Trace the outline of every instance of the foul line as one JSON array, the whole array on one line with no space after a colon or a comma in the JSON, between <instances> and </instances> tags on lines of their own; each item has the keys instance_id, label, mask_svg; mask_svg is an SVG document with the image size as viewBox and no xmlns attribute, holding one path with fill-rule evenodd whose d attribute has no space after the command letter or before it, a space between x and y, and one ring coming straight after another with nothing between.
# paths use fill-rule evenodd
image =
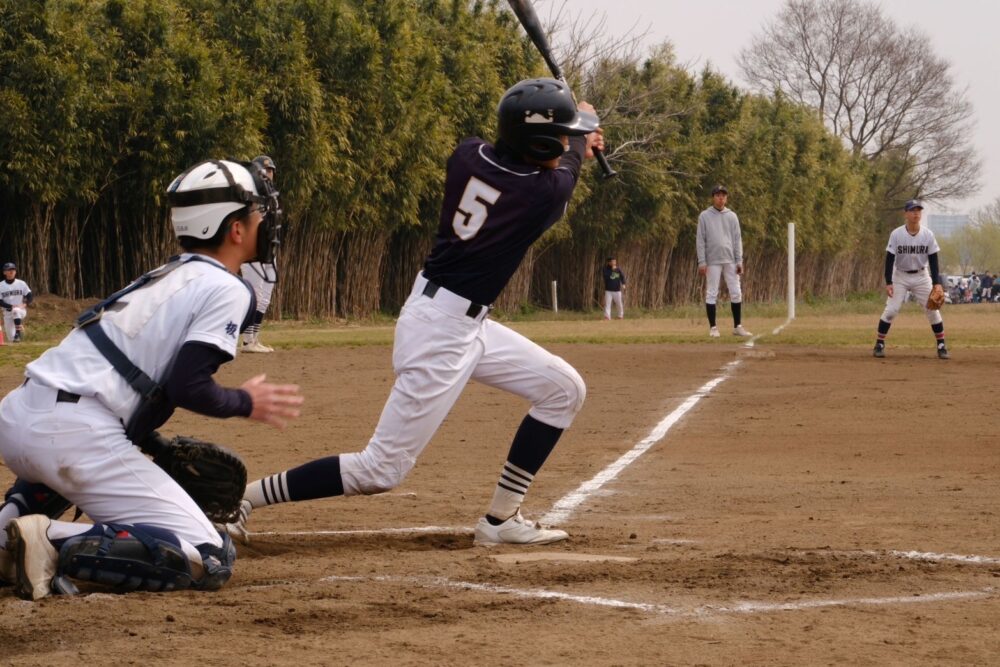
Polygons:
<instances>
[{"instance_id":1,"label":"foul line","mask_svg":"<svg viewBox=\"0 0 1000 667\"><path fill-rule=\"evenodd\" d=\"M584 483L558 501L549 512L542 517L541 522L551 525L557 525L565 522L576 508L607 483L611 481L627 467L663 438L674 425L703 398L720 384L730 377L733 370L740 365L741 360L735 360L725 365L722 370L722 374L705 384L654 427L649 435L590 480Z\"/></svg>"},{"instance_id":2,"label":"foul line","mask_svg":"<svg viewBox=\"0 0 1000 667\"><path fill-rule=\"evenodd\" d=\"M686 609L664 604L635 602L604 597L578 595L542 589L524 589L488 584L452 580L440 577L427 578L413 577L378 576L368 577L335 575L320 579L319 582L366 582L370 581L395 584L414 585L431 588L446 588L490 593L509 594L520 598L560 600L586 605L633 610L670 616L702 618L728 614L750 614L849 606L883 606L897 604L913 604L957 601L992 597L996 589L988 588L971 591L959 591L899 596L809 600L794 602L771 602L745 601L718 605L708 604Z\"/></svg>"},{"instance_id":3,"label":"foul line","mask_svg":"<svg viewBox=\"0 0 1000 667\"><path fill-rule=\"evenodd\" d=\"M250 537L263 536L335 536L397 534L405 535L430 533L435 534L471 534L475 531L471 527L424 526L416 527L345 530L295 531L279 531L257 532L248 533Z\"/></svg>"}]
</instances>

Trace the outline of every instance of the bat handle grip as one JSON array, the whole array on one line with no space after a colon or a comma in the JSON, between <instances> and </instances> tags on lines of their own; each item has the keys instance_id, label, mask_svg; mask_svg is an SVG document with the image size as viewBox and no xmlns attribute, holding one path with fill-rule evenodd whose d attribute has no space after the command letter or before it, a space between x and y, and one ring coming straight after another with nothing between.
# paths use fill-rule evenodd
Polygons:
<instances>
[{"instance_id":1,"label":"bat handle grip","mask_svg":"<svg viewBox=\"0 0 1000 667\"><path fill-rule=\"evenodd\" d=\"M604 154L601 150L594 148L593 151L595 157L602 171L603 177L605 179L609 179L615 177L619 173L612 169Z\"/></svg>"}]
</instances>

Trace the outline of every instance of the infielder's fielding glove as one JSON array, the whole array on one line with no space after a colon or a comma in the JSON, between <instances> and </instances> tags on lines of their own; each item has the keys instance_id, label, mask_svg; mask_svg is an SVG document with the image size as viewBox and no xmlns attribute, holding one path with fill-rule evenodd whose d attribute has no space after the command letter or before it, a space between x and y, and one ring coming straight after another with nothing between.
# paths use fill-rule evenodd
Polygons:
<instances>
[{"instance_id":1,"label":"infielder's fielding glove","mask_svg":"<svg viewBox=\"0 0 1000 667\"><path fill-rule=\"evenodd\" d=\"M235 521L239 515L240 501L244 493L247 481L247 472L244 464L238 455L220 446L191 437L177 436L170 441L155 431L140 444L140 449L149 456L181 486L213 522L224 523Z\"/></svg>"},{"instance_id":2,"label":"infielder's fielding glove","mask_svg":"<svg viewBox=\"0 0 1000 667\"><path fill-rule=\"evenodd\" d=\"M941 285L937 284L933 286L933 287L926 304L926 308L930 310L937 310L941 308L945 301L945 294Z\"/></svg>"}]
</instances>

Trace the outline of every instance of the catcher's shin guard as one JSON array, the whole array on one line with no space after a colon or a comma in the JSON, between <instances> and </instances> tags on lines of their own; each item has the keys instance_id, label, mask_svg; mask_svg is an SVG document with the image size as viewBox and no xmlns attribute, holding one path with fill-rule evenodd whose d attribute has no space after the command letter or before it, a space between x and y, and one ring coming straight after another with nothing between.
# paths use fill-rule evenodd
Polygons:
<instances>
[{"instance_id":1,"label":"catcher's shin guard","mask_svg":"<svg viewBox=\"0 0 1000 667\"><path fill-rule=\"evenodd\" d=\"M20 517L32 514L41 514L51 518L58 518L73 504L45 485L40 483L31 483L21 479L16 479L13 485L7 492L4 498L5 502L14 504L18 509Z\"/></svg>"},{"instance_id":2,"label":"catcher's shin guard","mask_svg":"<svg viewBox=\"0 0 1000 667\"><path fill-rule=\"evenodd\" d=\"M166 530L146 525L128 526L120 524L96 524L92 530L66 540L60 550L57 574L109 586L121 592L138 590L155 592L185 589L194 585L189 560L182 550L178 538Z\"/></svg>"},{"instance_id":3,"label":"catcher's shin guard","mask_svg":"<svg viewBox=\"0 0 1000 667\"><path fill-rule=\"evenodd\" d=\"M197 545L196 548L201 555L204 572L203 576L192 583L193 588L204 590L218 590L231 578L236 557L236 550L229 535L221 532L223 543L221 547L216 547L208 543Z\"/></svg>"}]
</instances>

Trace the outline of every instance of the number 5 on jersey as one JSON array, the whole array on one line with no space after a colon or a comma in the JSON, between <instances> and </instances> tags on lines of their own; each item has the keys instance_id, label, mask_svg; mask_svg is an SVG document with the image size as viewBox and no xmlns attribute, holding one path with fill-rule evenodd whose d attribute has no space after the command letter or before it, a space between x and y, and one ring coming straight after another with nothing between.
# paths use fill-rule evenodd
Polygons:
<instances>
[{"instance_id":1,"label":"number 5 on jersey","mask_svg":"<svg viewBox=\"0 0 1000 667\"><path fill-rule=\"evenodd\" d=\"M464 191L453 220L453 228L456 234L461 240L466 241L474 238L485 222L489 213L487 206L495 203L500 196L501 192L475 177L471 177Z\"/></svg>"}]
</instances>

